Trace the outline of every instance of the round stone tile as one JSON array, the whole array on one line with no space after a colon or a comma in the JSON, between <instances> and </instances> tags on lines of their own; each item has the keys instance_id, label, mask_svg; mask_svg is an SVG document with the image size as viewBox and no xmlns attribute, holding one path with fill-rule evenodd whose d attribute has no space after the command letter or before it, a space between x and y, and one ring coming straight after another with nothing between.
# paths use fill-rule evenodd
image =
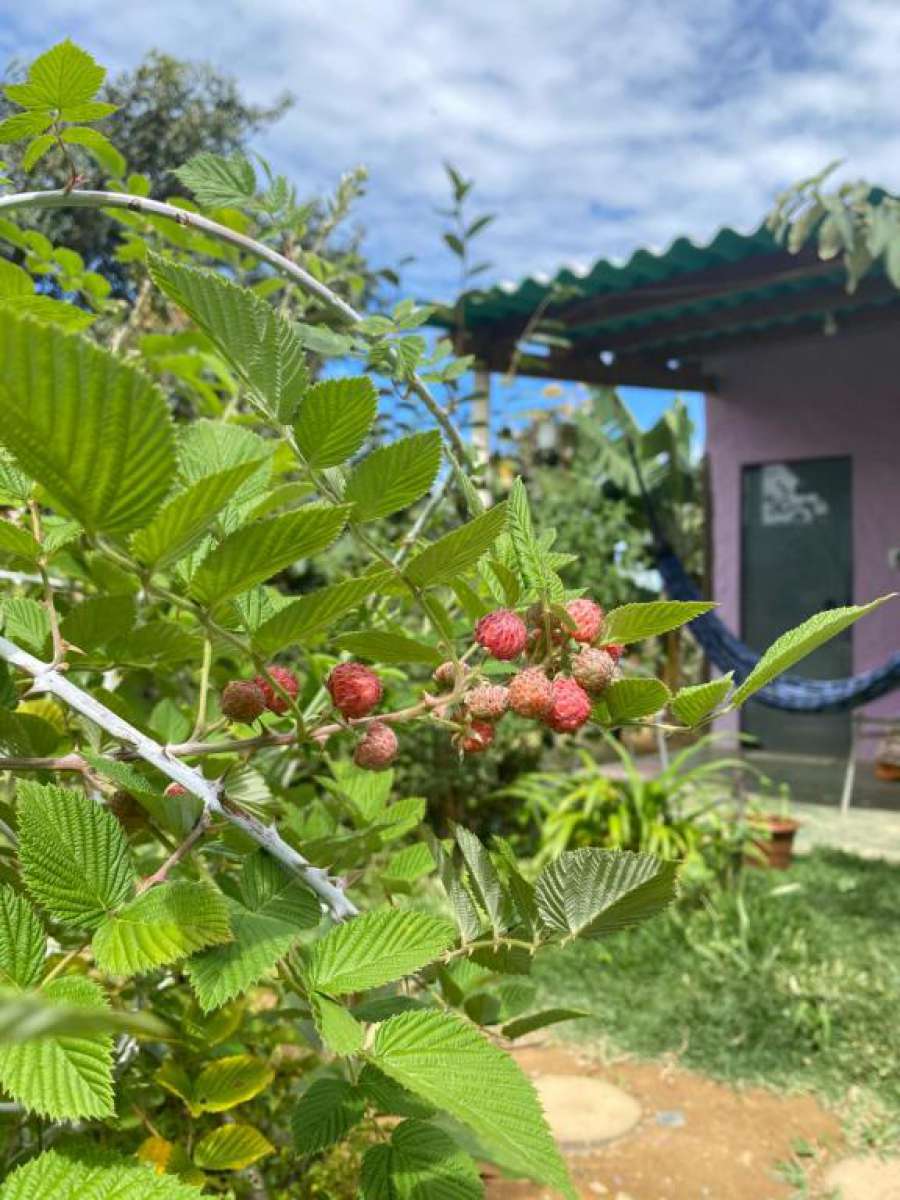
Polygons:
<instances>
[{"instance_id":1,"label":"round stone tile","mask_svg":"<svg viewBox=\"0 0 900 1200\"><path fill-rule=\"evenodd\" d=\"M585 1076L550 1074L537 1077L534 1081L552 1131L564 1152L572 1153L585 1152L626 1134L636 1126L641 1116L641 1107L634 1098L619 1088L600 1079Z\"/></svg>"}]
</instances>

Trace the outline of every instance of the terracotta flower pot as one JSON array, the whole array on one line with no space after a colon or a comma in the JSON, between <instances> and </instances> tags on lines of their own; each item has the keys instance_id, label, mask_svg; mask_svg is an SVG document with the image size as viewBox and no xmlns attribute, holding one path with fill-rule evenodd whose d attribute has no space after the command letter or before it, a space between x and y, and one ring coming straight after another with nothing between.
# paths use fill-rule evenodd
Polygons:
<instances>
[{"instance_id":1,"label":"terracotta flower pot","mask_svg":"<svg viewBox=\"0 0 900 1200\"><path fill-rule=\"evenodd\" d=\"M752 840L756 853L747 856L745 860L748 865L783 870L789 868L793 858L793 842L800 823L795 820L766 814L752 816L750 825L766 835Z\"/></svg>"}]
</instances>

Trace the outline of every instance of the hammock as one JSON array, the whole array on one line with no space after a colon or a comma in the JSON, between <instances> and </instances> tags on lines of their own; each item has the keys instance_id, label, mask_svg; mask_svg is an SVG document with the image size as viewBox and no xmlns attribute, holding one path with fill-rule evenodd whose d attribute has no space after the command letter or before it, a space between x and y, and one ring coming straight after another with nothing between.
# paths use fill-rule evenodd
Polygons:
<instances>
[{"instance_id":1,"label":"hammock","mask_svg":"<svg viewBox=\"0 0 900 1200\"><path fill-rule=\"evenodd\" d=\"M862 706L900 687L900 652L895 652L882 666L845 679L819 680L788 675L778 678L754 694L753 699L778 710L811 713L838 712ZM734 636L721 620L711 612L694 619L688 626L710 660L722 672L734 671L736 683L740 683L754 668L761 657ZM702 598L695 584L676 555L668 547L662 546L656 551L656 564L669 597L675 600L696 601Z\"/></svg>"}]
</instances>

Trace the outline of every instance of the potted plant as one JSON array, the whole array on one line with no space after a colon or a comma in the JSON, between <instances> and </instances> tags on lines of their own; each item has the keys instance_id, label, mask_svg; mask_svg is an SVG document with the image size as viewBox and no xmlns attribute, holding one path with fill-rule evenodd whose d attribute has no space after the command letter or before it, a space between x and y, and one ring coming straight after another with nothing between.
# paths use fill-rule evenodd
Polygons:
<instances>
[{"instance_id":1,"label":"potted plant","mask_svg":"<svg viewBox=\"0 0 900 1200\"><path fill-rule=\"evenodd\" d=\"M747 813L750 841L745 861L751 865L783 870L789 868L793 859L794 838L801 824L790 815L790 797L787 785L781 784L779 790L779 801L775 808L758 804L751 806Z\"/></svg>"}]
</instances>

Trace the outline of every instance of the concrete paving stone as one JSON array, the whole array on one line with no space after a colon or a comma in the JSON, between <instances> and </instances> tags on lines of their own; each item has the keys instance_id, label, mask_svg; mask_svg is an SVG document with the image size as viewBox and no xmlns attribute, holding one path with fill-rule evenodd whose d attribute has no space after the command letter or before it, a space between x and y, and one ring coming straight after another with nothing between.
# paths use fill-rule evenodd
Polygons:
<instances>
[{"instance_id":1,"label":"concrete paving stone","mask_svg":"<svg viewBox=\"0 0 900 1200\"><path fill-rule=\"evenodd\" d=\"M565 1152L572 1153L585 1152L625 1135L637 1125L641 1116L641 1107L635 1099L623 1090L603 1080L587 1076L549 1074L539 1076L534 1080L552 1131Z\"/></svg>"},{"instance_id":2,"label":"concrete paving stone","mask_svg":"<svg viewBox=\"0 0 900 1200\"><path fill-rule=\"evenodd\" d=\"M837 1163L827 1171L825 1179L826 1187L837 1190L842 1200L900 1200L900 1159L883 1159L872 1156L845 1159Z\"/></svg>"}]
</instances>

